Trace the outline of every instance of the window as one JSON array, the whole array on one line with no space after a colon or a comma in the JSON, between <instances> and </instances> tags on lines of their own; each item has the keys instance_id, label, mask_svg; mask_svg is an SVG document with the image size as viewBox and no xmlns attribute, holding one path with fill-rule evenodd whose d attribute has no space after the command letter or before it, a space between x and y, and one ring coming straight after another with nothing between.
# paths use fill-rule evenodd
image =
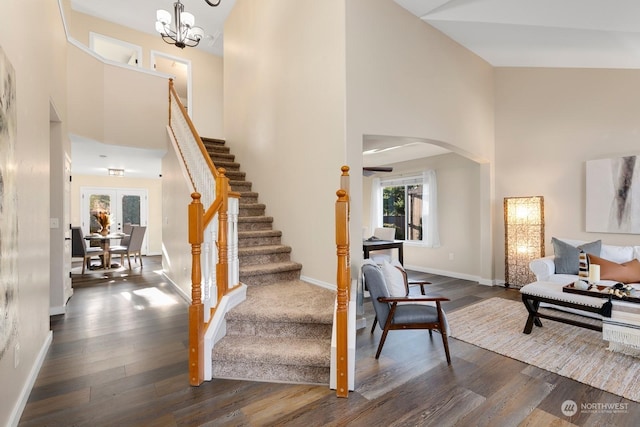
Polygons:
<instances>
[{"instance_id":1,"label":"window","mask_svg":"<svg viewBox=\"0 0 640 427\"><path fill-rule=\"evenodd\" d=\"M419 242L427 246L434 247L440 247L437 223L437 185L435 171L429 170L417 176L399 177L382 180L374 178L372 185L371 214L372 228L381 227L392 227L396 229L395 239Z\"/></svg>"},{"instance_id":2,"label":"window","mask_svg":"<svg viewBox=\"0 0 640 427\"><path fill-rule=\"evenodd\" d=\"M396 239L401 240L422 240L422 232L423 188L422 184L408 183L394 183L386 185L382 183L383 213L383 227L392 227L396 229Z\"/></svg>"}]
</instances>

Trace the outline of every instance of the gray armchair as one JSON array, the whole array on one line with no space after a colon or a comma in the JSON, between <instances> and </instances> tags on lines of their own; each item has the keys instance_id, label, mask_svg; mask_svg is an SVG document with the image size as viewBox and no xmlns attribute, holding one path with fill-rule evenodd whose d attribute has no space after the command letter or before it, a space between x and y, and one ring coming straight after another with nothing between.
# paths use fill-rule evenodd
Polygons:
<instances>
[{"instance_id":1,"label":"gray armchair","mask_svg":"<svg viewBox=\"0 0 640 427\"><path fill-rule=\"evenodd\" d=\"M441 306L441 301L450 301L444 297L414 296L410 295L399 297L391 297L380 267L370 263L362 265L362 271L365 282L370 293L376 317L371 332L375 330L376 323L378 323L382 332L375 358L378 359L389 331L394 330L419 329L428 329L430 334L432 330L437 330L441 334L446 356L447 363L452 364L448 344L445 316ZM435 306L423 304L425 302L435 302Z\"/></svg>"}]
</instances>

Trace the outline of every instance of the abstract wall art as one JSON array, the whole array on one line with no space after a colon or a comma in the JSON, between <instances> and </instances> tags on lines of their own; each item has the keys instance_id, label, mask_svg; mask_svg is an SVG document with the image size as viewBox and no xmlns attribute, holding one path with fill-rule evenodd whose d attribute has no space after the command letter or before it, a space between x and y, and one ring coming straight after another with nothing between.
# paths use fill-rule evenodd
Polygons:
<instances>
[{"instance_id":1,"label":"abstract wall art","mask_svg":"<svg viewBox=\"0 0 640 427\"><path fill-rule=\"evenodd\" d=\"M635 155L616 158L586 161L586 231L591 232L625 233L640 234L640 156Z\"/></svg>"},{"instance_id":2,"label":"abstract wall art","mask_svg":"<svg viewBox=\"0 0 640 427\"><path fill-rule=\"evenodd\" d=\"M18 320L18 276L17 263L18 241L17 203L16 177L14 156L17 128L15 73L13 67L0 46L0 361L6 356L13 340L17 336Z\"/></svg>"}]
</instances>

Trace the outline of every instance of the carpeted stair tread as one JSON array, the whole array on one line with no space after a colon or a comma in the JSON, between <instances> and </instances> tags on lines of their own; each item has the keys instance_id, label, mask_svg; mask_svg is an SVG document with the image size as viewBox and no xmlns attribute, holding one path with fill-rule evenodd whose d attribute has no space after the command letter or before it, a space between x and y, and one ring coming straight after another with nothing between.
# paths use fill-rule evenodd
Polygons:
<instances>
[{"instance_id":1,"label":"carpeted stair tread","mask_svg":"<svg viewBox=\"0 0 640 427\"><path fill-rule=\"evenodd\" d=\"M265 275L283 272L299 271L303 266L299 263L291 261L287 262L282 262L265 264L261 264L244 266L240 266L240 275L244 278L260 275Z\"/></svg>"},{"instance_id":2,"label":"carpeted stair tread","mask_svg":"<svg viewBox=\"0 0 640 427\"><path fill-rule=\"evenodd\" d=\"M248 223L263 222L267 222L272 223L273 221L273 217L267 216L247 216L245 217L238 217L238 222L241 223Z\"/></svg>"},{"instance_id":3,"label":"carpeted stair tread","mask_svg":"<svg viewBox=\"0 0 640 427\"><path fill-rule=\"evenodd\" d=\"M249 230L247 231L239 231L238 234L239 239L254 237L282 237L282 232L278 230Z\"/></svg>"},{"instance_id":4,"label":"carpeted stair tread","mask_svg":"<svg viewBox=\"0 0 640 427\"><path fill-rule=\"evenodd\" d=\"M320 340L293 338L284 339L280 337L227 336L216 344L213 353L213 364L217 361L231 361L235 363L253 363L298 366L311 366L328 367L330 363L330 354L331 344L330 340Z\"/></svg>"},{"instance_id":5,"label":"carpeted stair tread","mask_svg":"<svg viewBox=\"0 0 640 427\"><path fill-rule=\"evenodd\" d=\"M298 280L294 280L256 287L251 286L247 287L247 299L233 310L227 313L227 318L235 320L246 320L266 322L295 322L332 324L336 292Z\"/></svg>"},{"instance_id":6,"label":"carpeted stair tread","mask_svg":"<svg viewBox=\"0 0 640 427\"><path fill-rule=\"evenodd\" d=\"M292 249L290 246L280 245L264 245L262 246L243 247L238 249L239 256L246 256L262 254L281 253L290 253Z\"/></svg>"}]
</instances>

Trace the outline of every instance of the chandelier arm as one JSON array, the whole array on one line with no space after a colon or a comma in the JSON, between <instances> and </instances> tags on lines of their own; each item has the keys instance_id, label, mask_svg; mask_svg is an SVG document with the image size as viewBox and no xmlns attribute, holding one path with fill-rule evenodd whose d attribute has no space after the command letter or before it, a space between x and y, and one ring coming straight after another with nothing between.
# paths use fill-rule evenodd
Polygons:
<instances>
[{"instance_id":1,"label":"chandelier arm","mask_svg":"<svg viewBox=\"0 0 640 427\"><path fill-rule=\"evenodd\" d=\"M218 2L213 3L208 0L205 0L206 3L210 6L215 7L219 5L221 1L221 0L216 1Z\"/></svg>"}]
</instances>

